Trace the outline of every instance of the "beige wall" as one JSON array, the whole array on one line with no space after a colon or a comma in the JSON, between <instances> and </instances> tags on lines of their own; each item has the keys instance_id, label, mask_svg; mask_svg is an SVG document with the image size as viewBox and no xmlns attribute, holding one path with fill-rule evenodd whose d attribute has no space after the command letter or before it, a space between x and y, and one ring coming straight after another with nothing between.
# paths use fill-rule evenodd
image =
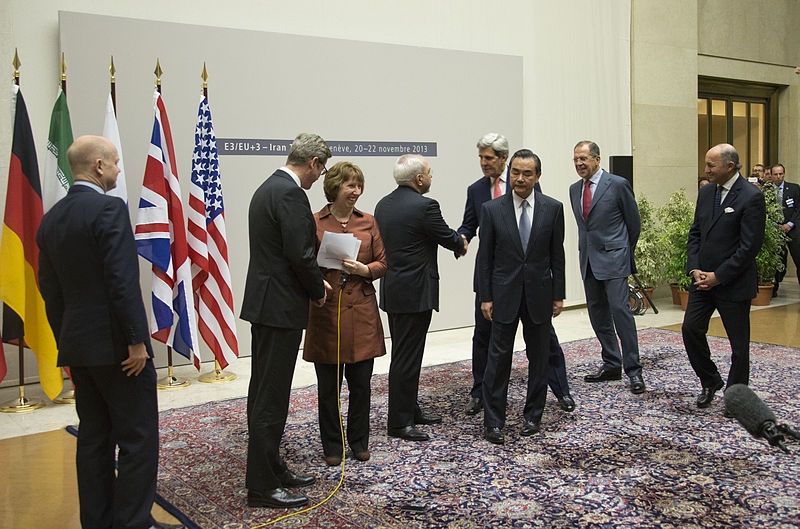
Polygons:
<instances>
[{"instance_id":1,"label":"beige wall","mask_svg":"<svg viewBox=\"0 0 800 529\"><path fill-rule=\"evenodd\" d=\"M696 189L697 114L697 0L633 0L632 5L631 50L632 130L635 188L637 195L645 195L658 205L664 202L671 192L683 186L691 197Z\"/></svg>"}]
</instances>

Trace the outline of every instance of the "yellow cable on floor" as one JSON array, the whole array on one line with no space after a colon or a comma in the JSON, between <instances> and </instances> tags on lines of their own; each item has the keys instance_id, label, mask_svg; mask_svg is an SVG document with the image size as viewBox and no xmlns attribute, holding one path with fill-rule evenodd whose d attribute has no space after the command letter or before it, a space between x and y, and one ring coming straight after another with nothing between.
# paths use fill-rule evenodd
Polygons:
<instances>
[{"instance_id":1,"label":"yellow cable on floor","mask_svg":"<svg viewBox=\"0 0 800 529\"><path fill-rule=\"evenodd\" d=\"M341 392L340 373L340 356L341 334L340 326L341 322L341 307L342 291L344 286L343 283L339 293L337 315L337 382L338 386L337 397L337 406L339 413L339 422L342 441L342 453L341 472L339 480L334 490L322 501L310 507L278 518L267 523L256 526L250 529L258 529L278 522L279 521L310 511L326 503L339 489L343 481L344 476L345 454L345 443L341 410L341 400L340 396Z\"/></svg>"}]
</instances>

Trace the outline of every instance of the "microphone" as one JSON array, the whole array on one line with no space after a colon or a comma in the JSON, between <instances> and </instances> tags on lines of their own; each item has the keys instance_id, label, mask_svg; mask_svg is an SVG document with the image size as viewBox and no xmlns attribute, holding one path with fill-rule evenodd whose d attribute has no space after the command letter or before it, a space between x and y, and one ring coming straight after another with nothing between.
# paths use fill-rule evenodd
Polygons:
<instances>
[{"instance_id":1,"label":"microphone","mask_svg":"<svg viewBox=\"0 0 800 529\"><path fill-rule=\"evenodd\" d=\"M343 290L350 276L349 272L345 271L347 270L342 269L342 273L341 288Z\"/></svg>"},{"instance_id":2,"label":"microphone","mask_svg":"<svg viewBox=\"0 0 800 529\"><path fill-rule=\"evenodd\" d=\"M771 446L777 446L786 453L790 453L784 442L785 438L782 432L782 425L778 425L776 417L767 405L747 386L743 384L734 384L726 389L724 393L724 399L726 410L733 415L736 419L753 437L766 439Z\"/></svg>"}]
</instances>

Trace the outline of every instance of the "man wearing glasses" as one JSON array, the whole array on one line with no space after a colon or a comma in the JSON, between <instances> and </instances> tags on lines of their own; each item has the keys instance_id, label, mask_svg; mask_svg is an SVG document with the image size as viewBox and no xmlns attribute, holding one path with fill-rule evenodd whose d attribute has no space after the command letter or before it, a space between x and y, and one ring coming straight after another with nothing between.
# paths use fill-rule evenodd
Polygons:
<instances>
[{"instance_id":1,"label":"man wearing glasses","mask_svg":"<svg viewBox=\"0 0 800 529\"><path fill-rule=\"evenodd\" d=\"M291 146L286 165L272 174L256 191L251 200L249 212L249 235L250 257L241 314L241 318L251 323L252 341L252 368L248 396L248 444L246 480L249 507L291 508L307 504L308 498L285 489L311 485L316 480L313 476L290 470L279 454L279 446L287 418L292 378L303 330L307 326L309 300L322 307L329 287L324 281L315 256L316 226L305 191L326 172L325 165L332 153L323 139L315 134L304 133L297 136Z\"/></svg>"}]
</instances>

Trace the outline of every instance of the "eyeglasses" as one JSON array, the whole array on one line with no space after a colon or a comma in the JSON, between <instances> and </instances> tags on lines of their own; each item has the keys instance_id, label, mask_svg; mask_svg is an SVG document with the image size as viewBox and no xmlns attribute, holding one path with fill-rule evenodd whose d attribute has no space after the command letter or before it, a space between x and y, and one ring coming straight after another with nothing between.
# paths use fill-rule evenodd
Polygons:
<instances>
[{"instance_id":1,"label":"eyeglasses","mask_svg":"<svg viewBox=\"0 0 800 529\"><path fill-rule=\"evenodd\" d=\"M597 157L587 156L581 156L577 157L574 157L573 160L574 163L580 162L583 163L591 159L595 159Z\"/></svg>"},{"instance_id":2,"label":"eyeglasses","mask_svg":"<svg viewBox=\"0 0 800 529\"><path fill-rule=\"evenodd\" d=\"M328 171L322 163L317 159L317 163L319 163L322 167L320 174L320 177L324 177L327 173Z\"/></svg>"}]
</instances>

